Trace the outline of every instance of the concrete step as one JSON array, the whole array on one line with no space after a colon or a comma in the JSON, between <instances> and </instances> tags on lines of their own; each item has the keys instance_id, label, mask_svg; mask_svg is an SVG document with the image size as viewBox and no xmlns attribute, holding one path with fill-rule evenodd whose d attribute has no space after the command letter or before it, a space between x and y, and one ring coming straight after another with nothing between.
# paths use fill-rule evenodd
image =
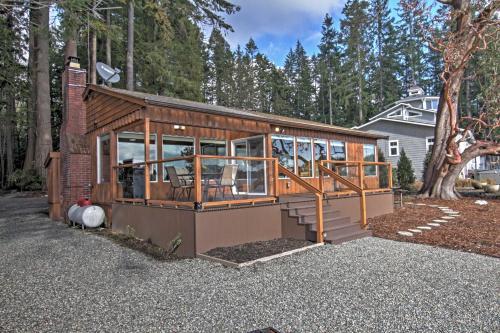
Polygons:
<instances>
[{"instance_id":1,"label":"concrete step","mask_svg":"<svg viewBox=\"0 0 500 333\"><path fill-rule=\"evenodd\" d=\"M365 230L361 229L358 225L358 230L354 231L343 232L335 231L328 231L326 232L325 241L336 245L353 240L371 236L372 232L369 230Z\"/></svg>"}]
</instances>

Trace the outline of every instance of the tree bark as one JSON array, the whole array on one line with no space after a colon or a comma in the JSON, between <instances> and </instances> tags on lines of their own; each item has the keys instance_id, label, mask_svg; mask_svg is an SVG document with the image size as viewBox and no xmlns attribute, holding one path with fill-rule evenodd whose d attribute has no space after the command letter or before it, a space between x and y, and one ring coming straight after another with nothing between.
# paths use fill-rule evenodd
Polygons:
<instances>
[{"instance_id":1,"label":"tree bark","mask_svg":"<svg viewBox=\"0 0 500 333\"><path fill-rule=\"evenodd\" d=\"M36 102L36 94L37 92L35 88L36 84L36 70L35 68L37 53L35 46L36 42L36 20L37 13L35 9L31 8L30 11L29 45L28 73L31 85L30 94L27 105L26 114L27 137L26 146L25 157L23 165L23 170L29 170L34 168L36 137L35 127L36 129L36 112L35 108Z\"/></svg>"},{"instance_id":2,"label":"tree bark","mask_svg":"<svg viewBox=\"0 0 500 333\"><path fill-rule=\"evenodd\" d=\"M134 0L128 0L128 24L127 43L127 47L126 64L127 74L126 89L133 91L134 89L134 58L133 60L134 54Z\"/></svg>"},{"instance_id":3,"label":"tree bark","mask_svg":"<svg viewBox=\"0 0 500 333\"><path fill-rule=\"evenodd\" d=\"M36 89L36 103L35 107L36 113L36 139L35 162L35 167L39 175L45 178L46 172L44 166L44 162L48 154L52 148L51 123L50 90L49 61L49 6L43 6L37 10L38 13L37 17L38 25L36 33L35 45L37 55L35 63L36 73L36 77L34 89Z\"/></svg>"}]
</instances>

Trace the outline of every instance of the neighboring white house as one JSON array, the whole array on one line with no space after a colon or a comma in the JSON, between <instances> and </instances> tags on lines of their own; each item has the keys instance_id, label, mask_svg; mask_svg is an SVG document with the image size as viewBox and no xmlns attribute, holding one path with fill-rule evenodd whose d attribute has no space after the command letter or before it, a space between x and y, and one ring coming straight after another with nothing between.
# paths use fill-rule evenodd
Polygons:
<instances>
[{"instance_id":1,"label":"neighboring white house","mask_svg":"<svg viewBox=\"0 0 500 333\"><path fill-rule=\"evenodd\" d=\"M437 108L439 100L439 96L426 96L422 88L413 85L408 92L408 96L387 106L386 110L369 119L365 124L355 127L357 129L388 136L389 140L379 140L378 145L384 154L387 160L396 166L400 156L400 152L404 149L406 154L411 160L417 179L421 179L423 171L425 157L427 153L432 147L434 143L434 130L436 122L436 118ZM478 157L468 163L462 172L462 176L466 176L472 172L472 170L484 168L484 158ZM466 142L461 142L459 148L461 152L470 144Z\"/></svg>"}]
</instances>

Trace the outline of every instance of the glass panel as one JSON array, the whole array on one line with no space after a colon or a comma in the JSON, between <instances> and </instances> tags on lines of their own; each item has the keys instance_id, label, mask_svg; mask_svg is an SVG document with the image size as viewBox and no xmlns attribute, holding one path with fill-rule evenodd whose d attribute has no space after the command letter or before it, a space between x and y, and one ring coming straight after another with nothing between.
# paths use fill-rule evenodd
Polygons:
<instances>
[{"instance_id":1,"label":"glass panel","mask_svg":"<svg viewBox=\"0 0 500 333\"><path fill-rule=\"evenodd\" d=\"M336 161L346 161L346 147L345 142L341 141L330 141L330 159ZM347 174L347 167L338 166L338 173L342 176L346 176Z\"/></svg>"},{"instance_id":2,"label":"glass panel","mask_svg":"<svg viewBox=\"0 0 500 333\"><path fill-rule=\"evenodd\" d=\"M110 181L110 136L107 134L102 136L98 137L98 150L99 154L98 161L98 178L97 183L106 183Z\"/></svg>"},{"instance_id":3,"label":"glass panel","mask_svg":"<svg viewBox=\"0 0 500 333\"><path fill-rule=\"evenodd\" d=\"M117 153L118 164L127 164L144 162L144 134L136 132L124 132L118 134L118 155ZM150 160L157 160L157 155L156 134L150 134ZM150 180L154 182L157 181L157 165L153 164L150 171ZM119 182L121 177L119 173Z\"/></svg>"},{"instance_id":4,"label":"glass panel","mask_svg":"<svg viewBox=\"0 0 500 333\"><path fill-rule=\"evenodd\" d=\"M319 175L318 166L320 164L319 161L328 159L327 152L327 141L325 140L314 140L314 150L315 170L315 175L317 176Z\"/></svg>"},{"instance_id":5,"label":"glass panel","mask_svg":"<svg viewBox=\"0 0 500 333\"><path fill-rule=\"evenodd\" d=\"M293 137L288 137L272 136L272 156L277 158L280 164L292 172L295 172L295 160L294 141ZM282 177L284 175L279 175Z\"/></svg>"},{"instance_id":6,"label":"glass panel","mask_svg":"<svg viewBox=\"0 0 500 333\"><path fill-rule=\"evenodd\" d=\"M298 175L301 177L312 177L312 158L311 139L297 138L297 161Z\"/></svg>"},{"instance_id":7,"label":"glass panel","mask_svg":"<svg viewBox=\"0 0 500 333\"><path fill-rule=\"evenodd\" d=\"M369 162L375 162L375 146L370 144L364 144L363 147L363 157L364 161ZM367 176L372 176L376 175L376 166L374 165L364 166L364 174Z\"/></svg>"},{"instance_id":8,"label":"glass panel","mask_svg":"<svg viewBox=\"0 0 500 333\"><path fill-rule=\"evenodd\" d=\"M194 155L194 138L182 137L178 137L162 136L162 149L163 159ZM179 176L183 177L184 176L193 174L194 170L193 161L179 160L181 161L175 161L163 163L163 181L169 181L168 174L166 170L166 166L174 166Z\"/></svg>"},{"instance_id":9,"label":"glass panel","mask_svg":"<svg viewBox=\"0 0 500 333\"><path fill-rule=\"evenodd\" d=\"M200 142L201 155L222 156L226 156L226 141L209 140L202 139ZM223 159L202 159L202 168L203 172L215 174L220 174L224 166L225 162Z\"/></svg>"},{"instance_id":10,"label":"glass panel","mask_svg":"<svg viewBox=\"0 0 500 333\"><path fill-rule=\"evenodd\" d=\"M235 160L238 167L236 176L238 189L239 193L252 194L266 194L266 161L253 161ZM244 157L264 157L264 142L263 137L248 138L247 140L234 142L234 155Z\"/></svg>"}]
</instances>

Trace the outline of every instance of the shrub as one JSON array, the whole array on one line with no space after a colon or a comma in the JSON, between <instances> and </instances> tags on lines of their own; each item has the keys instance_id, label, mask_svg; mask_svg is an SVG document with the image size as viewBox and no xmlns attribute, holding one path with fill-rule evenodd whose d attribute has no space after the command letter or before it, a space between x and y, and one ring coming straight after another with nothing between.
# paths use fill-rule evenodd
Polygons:
<instances>
[{"instance_id":1,"label":"shrub","mask_svg":"<svg viewBox=\"0 0 500 333\"><path fill-rule=\"evenodd\" d=\"M7 182L8 183L8 187L18 189L16 190L25 191L23 190L34 191L41 190L43 182L42 178L38 175L34 169L27 170L17 169L13 173L9 175Z\"/></svg>"},{"instance_id":2,"label":"shrub","mask_svg":"<svg viewBox=\"0 0 500 333\"><path fill-rule=\"evenodd\" d=\"M411 190L410 185L415 182L415 177L414 172L411 161L407 156L403 148L401 152L400 158L398 162L397 172L398 180L400 187L407 190Z\"/></svg>"},{"instance_id":3,"label":"shrub","mask_svg":"<svg viewBox=\"0 0 500 333\"><path fill-rule=\"evenodd\" d=\"M422 177L422 181L424 180L425 174L428 167L428 165L431 159L432 154L432 150L429 150L426 154L423 164L423 170Z\"/></svg>"},{"instance_id":4,"label":"shrub","mask_svg":"<svg viewBox=\"0 0 500 333\"><path fill-rule=\"evenodd\" d=\"M468 187L472 187L472 182L474 181L468 178L457 178L455 181L455 187L460 188Z\"/></svg>"}]
</instances>

